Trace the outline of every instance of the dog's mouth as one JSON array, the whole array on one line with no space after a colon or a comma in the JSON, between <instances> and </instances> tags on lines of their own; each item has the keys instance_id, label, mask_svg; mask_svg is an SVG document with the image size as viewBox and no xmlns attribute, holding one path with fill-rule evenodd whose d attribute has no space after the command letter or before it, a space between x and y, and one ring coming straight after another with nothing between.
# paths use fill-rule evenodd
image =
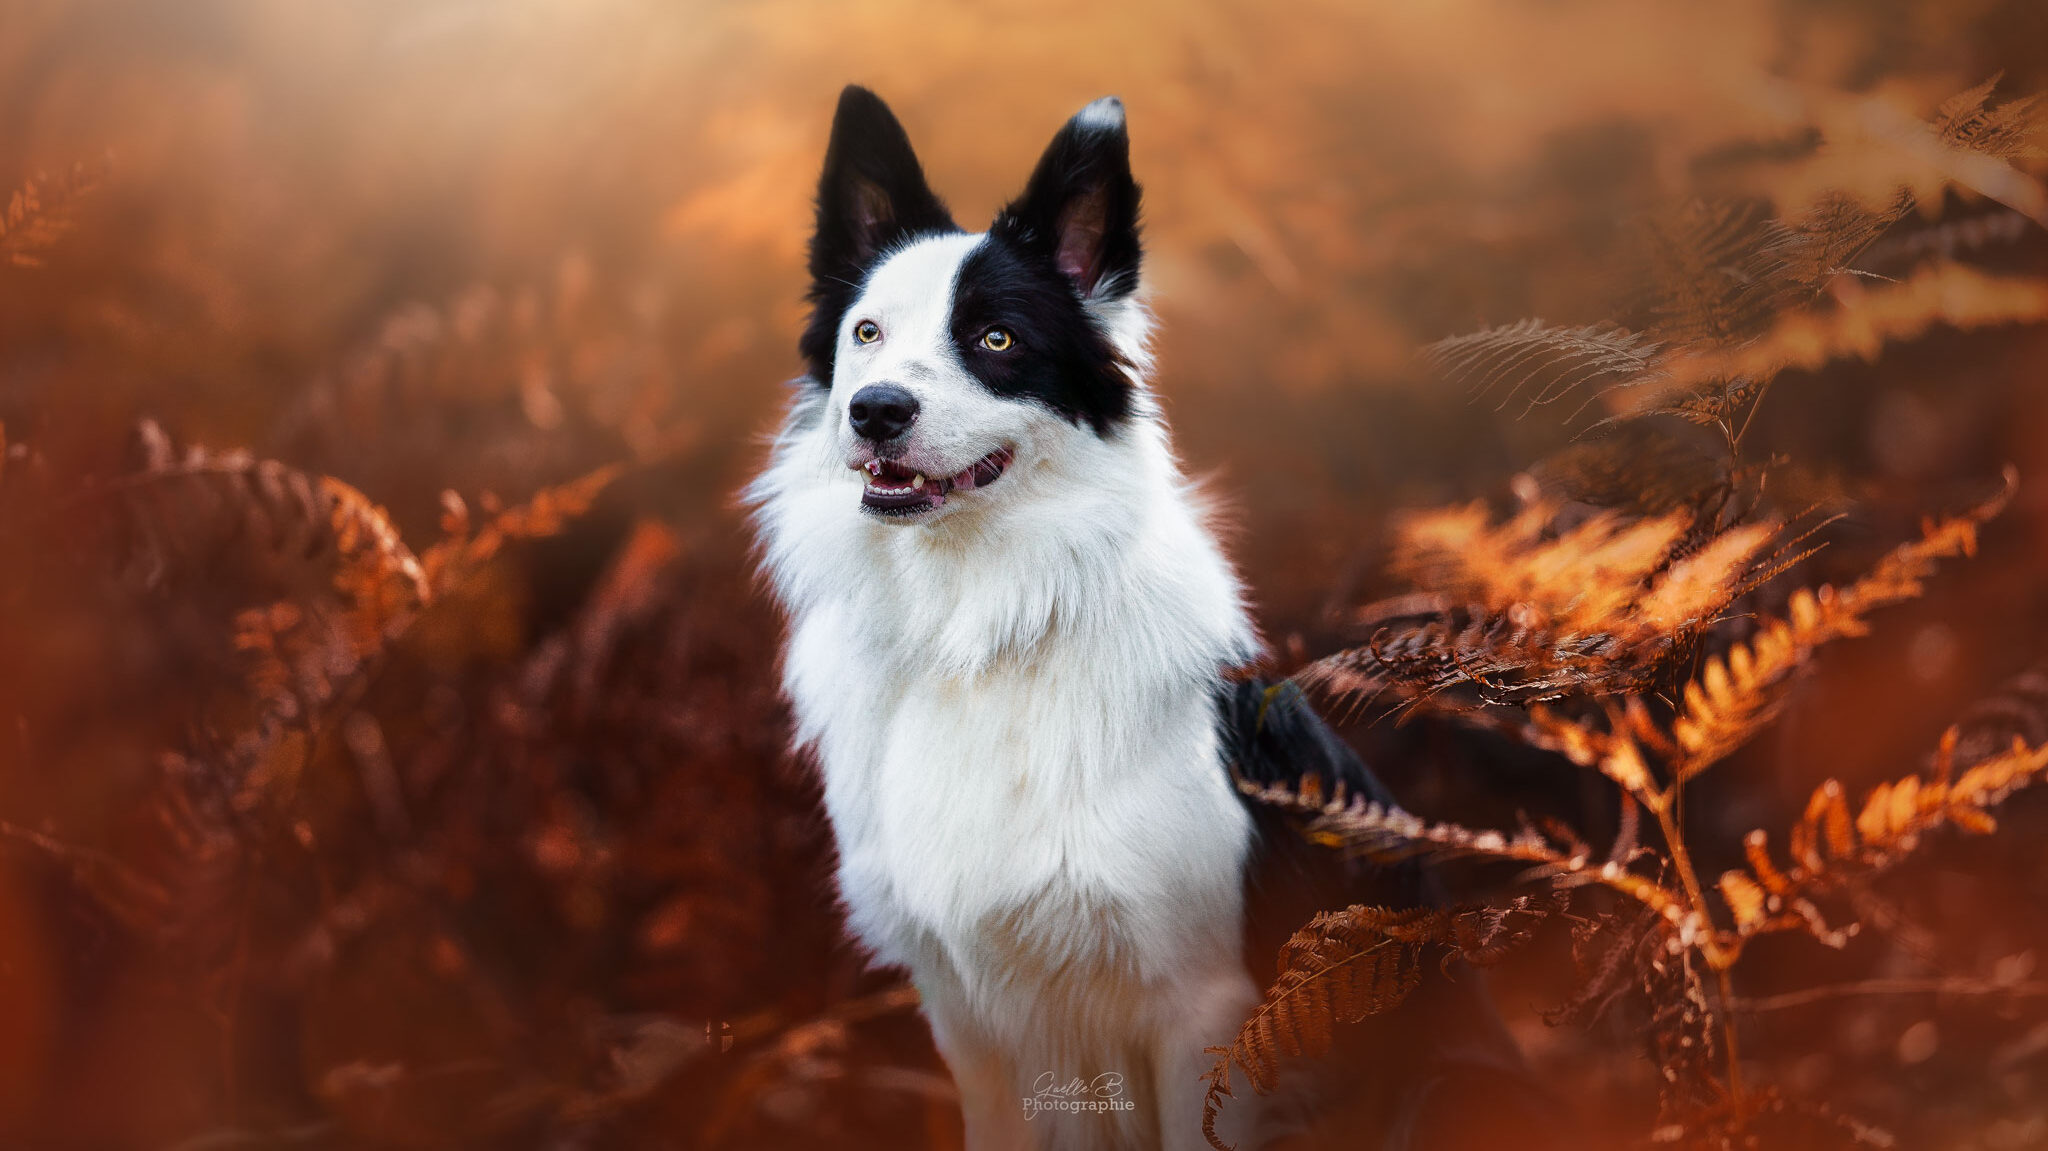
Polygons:
<instances>
[{"instance_id":1,"label":"dog's mouth","mask_svg":"<svg viewBox=\"0 0 2048 1151\"><path fill-rule=\"evenodd\" d=\"M988 486L1002 476L1014 458L1014 449L1002 448L990 453L958 473L944 477L929 476L897 461L877 459L861 466L866 475L866 485L862 499L863 508L883 515L911 517L943 506L949 494Z\"/></svg>"}]
</instances>

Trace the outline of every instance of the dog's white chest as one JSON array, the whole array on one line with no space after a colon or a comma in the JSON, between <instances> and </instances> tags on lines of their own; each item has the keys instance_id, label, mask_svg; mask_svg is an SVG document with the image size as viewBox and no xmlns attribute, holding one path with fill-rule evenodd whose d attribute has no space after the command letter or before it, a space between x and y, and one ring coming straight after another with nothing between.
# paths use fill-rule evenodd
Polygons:
<instances>
[{"instance_id":1,"label":"dog's white chest","mask_svg":"<svg viewBox=\"0 0 2048 1151\"><path fill-rule=\"evenodd\" d=\"M841 853L840 881L854 929L882 960L919 968L941 963L975 982L1057 968L1142 983L1168 975L1192 949L1235 939L1248 821L1224 780L1205 683L1133 683L1126 666L1091 666L1090 654L1053 648L1032 660L963 679L875 676L873 666L791 677L800 710L825 709L833 718L817 725L830 810ZM800 625L792 660L863 651L826 623L815 637ZM833 685L825 698L806 699L805 682Z\"/></svg>"}]
</instances>

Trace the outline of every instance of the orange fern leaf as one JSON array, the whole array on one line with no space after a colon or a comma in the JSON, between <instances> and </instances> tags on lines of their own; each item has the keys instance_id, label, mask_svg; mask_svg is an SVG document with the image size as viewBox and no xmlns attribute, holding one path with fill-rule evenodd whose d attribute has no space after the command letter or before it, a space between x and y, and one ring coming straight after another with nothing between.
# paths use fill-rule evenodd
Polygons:
<instances>
[{"instance_id":1,"label":"orange fern leaf","mask_svg":"<svg viewBox=\"0 0 2048 1151\"><path fill-rule=\"evenodd\" d=\"M1786 619L1766 619L1748 642L1733 645L1724 658L1712 657L1684 690L1685 708L1672 724L1672 734L1681 752L1673 767L1681 781L1697 775L1744 744L1776 716L1785 700L1778 687L1811 657L1813 649L1832 640L1864 634L1869 629L1864 617L1874 609L1919 595L1939 560L1974 553L1977 528L2002 510L2017 489L2017 472L2007 467L2002 490L1978 506L1960 515L1924 524L1922 538L1901 545L1880 559L1866 575L1845 587L1797 591L1789 601Z\"/></svg>"},{"instance_id":2,"label":"orange fern leaf","mask_svg":"<svg viewBox=\"0 0 2048 1151\"><path fill-rule=\"evenodd\" d=\"M1779 528L1759 522L1719 530L1689 509L1633 519L1609 511L1560 529L1558 505L1538 500L1502 524L1492 524L1483 504L1436 510L1407 517L1396 529L1395 570L1417 586L1420 593L1369 607L1365 613L1388 613L1367 645L1329 657L1299 673L1300 681L1343 701L1362 702L1390 689L1407 706L1455 712L1471 705L1448 691L1476 692L1481 703L1528 703L1571 695L1608 695L1640 690L1690 647L1747 584L1755 556Z\"/></svg>"},{"instance_id":3,"label":"orange fern leaf","mask_svg":"<svg viewBox=\"0 0 2048 1151\"><path fill-rule=\"evenodd\" d=\"M2048 743L2030 745L2021 740L1956 774L1953 762L1959 731L1952 727L1941 742L1932 777L1915 774L1877 785L1853 810L1840 784L1830 780L1814 791L1800 820L1791 829L1787 846L1792 865L1781 870L1771 861L1764 832L1754 831L1747 840L1750 873L1732 872L1722 877L1722 890L1744 936L1774 930L1803 928L1836 945L1845 933L1827 930L1811 898L1835 890L1851 877L1887 868L1914 850L1927 833L1947 825L1980 835L1997 829L1989 809L2020 789L2048 782ZM1752 906L1755 894L1763 896L1761 907Z\"/></svg>"},{"instance_id":4,"label":"orange fern leaf","mask_svg":"<svg viewBox=\"0 0 2048 1151\"><path fill-rule=\"evenodd\" d=\"M80 163L63 177L37 176L26 181L13 192L0 219L0 259L19 267L41 266L44 254L58 243L74 226L80 201L100 187L104 176L104 167Z\"/></svg>"},{"instance_id":5,"label":"orange fern leaf","mask_svg":"<svg viewBox=\"0 0 2048 1151\"><path fill-rule=\"evenodd\" d=\"M1317 915L1281 947L1277 978L1229 1046L1207 1049L1219 1059L1207 1074L1202 1130L1214 1148L1230 1151L1214 1129L1224 1100L1233 1097L1231 1071L1238 1070L1256 1094L1269 1095L1278 1088L1282 1062L1326 1055L1335 1044L1335 1027L1356 1023L1400 1005L1421 982L1424 949L1438 946L1478 964L1495 961L1511 946L1527 939L1536 924L1555 910L1556 903L1525 896L1502 908L1429 908L1397 910L1358 905Z\"/></svg>"},{"instance_id":6,"label":"orange fern leaf","mask_svg":"<svg viewBox=\"0 0 2048 1151\"><path fill-rule=\"evenodd\" d=\"M539 491L525 504L495 512L474 535L470 534L470 513L458 494L445 491L442 498L444 538L429 547L420 562L427 585L442 591L494 557L507 541L543 538L560 533L571 521L585 514L624 471L623 465L611 463L566 483Z\"/></svg>"}]
</instances>

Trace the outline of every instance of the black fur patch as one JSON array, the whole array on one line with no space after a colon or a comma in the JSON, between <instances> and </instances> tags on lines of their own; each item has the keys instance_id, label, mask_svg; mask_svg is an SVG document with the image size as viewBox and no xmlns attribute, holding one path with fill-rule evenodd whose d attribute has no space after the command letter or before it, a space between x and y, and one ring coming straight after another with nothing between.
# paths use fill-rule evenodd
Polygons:
<instances>
[{"instance_id":1,"label":"black fur patch","mask_svg":"<svg viewBox=\"0 0 2048 1151\"><path fill-rule=\"evenodd\" d=\"M1139 191L1129 167L1129 142L1121 103L1106 97L1069 120L1046 148L1022 195L1002 211L990 227L988 240L964 260L956 281L952 334L970 371L996 394L1036 399L1075 423L1085 422L1104 435L1130 415L1132 385L1113 346L1085 308L1087 303L1121 299L1135 290L1141 256L1137 225ZM1006 352L990 352L979 341L990 327L1003 327L1018 341Z\"/></svg>"},{"instance_id":2,"label":"black fur patch","mask_svg":"<svg viewBox=\"0 0 2048 1151\"><path fill-rule=\"evenodd\" d=\"M982 384L997 395L1036 400L1073 422L1089 424L1098 434L1106 434L1130 414L1132 384L1115 349L1084 308L1072 285L1043 254L1023 247L1000 233L994 233L963 260L955 282L950 330L963 363ZM1016 341L1006 351L992 351L982 345L982 337L992 328L1005 329Z\"/></svg>"},{"instance_id":3,"label":"black fur patch","mask_svg":"<svg viewBox=\"0 0 2048 1151\"><path fill-rule=\"evenodd\" d=\"M892 251L922 235L960 232L944 204L930 189L903 128L882 100L864 88L849 86L841 92L819 186L816 229L809 250L811 316L798 344L813 379L823 388L830 389L840 324L872 268Z\"/></svg>"},{"instance_id":4,"label":"black fur patch","mask_svg":"<svg viewBox=\"0 0 2048 1151\"><path fill-rule=\"evenodd\" d=\"M1438 904L1443 897L1418 859L1380 866L1311 844L1301 832L1298 817L1246 799L1254 823L1255 849L1246 872L1247 956L1255 978L1263 984L1272 981L1274 957L1288 936L1316 913L1359 903L1405 908ZM1298 687L1286 681L1272 685L1250 681L1221 686L1218 697L1224 755L1239 775L1256 784L1299 787L1307 776L1318 777L1327 792L1340 784L1348 794L1391 805L1395 798L1343 740L1321 720Z\"/></svg>"}]
</instances>

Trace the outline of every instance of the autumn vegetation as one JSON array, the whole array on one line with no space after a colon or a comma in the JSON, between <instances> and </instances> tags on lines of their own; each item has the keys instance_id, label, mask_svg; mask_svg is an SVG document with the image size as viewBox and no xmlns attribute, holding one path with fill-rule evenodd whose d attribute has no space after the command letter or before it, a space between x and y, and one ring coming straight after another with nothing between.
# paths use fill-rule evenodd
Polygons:
<instances>
[{"instance_id":1,"label":"autumn vegetation","mask_svg":"<svg viewBox=\"0 0 2048 1151\"><path fill-rule=\"evenodd\" d=\"M208 0L184 12L40 0L0 19L0 162L0 690L0 1144L39 1147L959 1147L953 1091L897 972L867 970L840 935L813 778L788 753L773 671L780 624L754 586L733 500L795 363L806 202L834 91L850 78L886 91L965 217L1009 191L1050 124L1109 87L1133 110L1166 399L1184 453L1224 504L1273 654L1262 671L1317 700L1401 798L1388 807L1322 784L1244 788L1333 855L1435 862L1453 895L1445 908L1326 907L1288 942L1264 1003L1217 1059L1208 1117L1275 1086L1426 977L1485 979L1533 1065L1602 1146L2031 1148L2048 1133L2048 238L2048 25L2028 3L1737 3L1707 17L1627 5L1462 4L1407 16L1320 5L1284 20L1218 5L1157 36L1159 5L991 21L892 2L845 29L804 5L354 5L319 14ZM990 82L992 41L1029 68Z\"/></svg>"}]
</instances>

